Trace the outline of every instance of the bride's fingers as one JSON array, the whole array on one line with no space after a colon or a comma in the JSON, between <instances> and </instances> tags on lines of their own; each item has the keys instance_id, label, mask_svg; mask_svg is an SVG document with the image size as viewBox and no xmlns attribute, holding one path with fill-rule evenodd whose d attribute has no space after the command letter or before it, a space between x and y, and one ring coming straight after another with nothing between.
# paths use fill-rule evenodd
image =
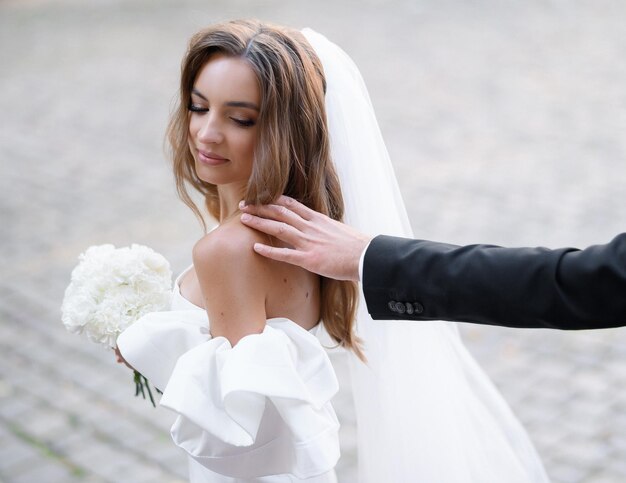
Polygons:
<instances>
[{"instance_id":1,"label":"bride's fingers","mask_svg":"<svg viewBox=\"0 0 626 483\"><path fill-rule=\"evenodd\" d=\"M273 236L286 243L293 246L297 246L303 241L303 237L300 231L286 223L253 215L249 213L243 213L240 218L242 223L252 228L267 234Z\"/></svg>"},{"instance_id":2,"label":"bride's fingers","mask_svg":"<svg viewBox=\"0 0 626 483\"><path fill-rule=\"evenodd\" d=\"M116 358L116 362L119 363L123 364L132 369L133 369L127 362L123 357L117 346L116 348L115 346L114 351Z\"/></svg>"}]
</instances>

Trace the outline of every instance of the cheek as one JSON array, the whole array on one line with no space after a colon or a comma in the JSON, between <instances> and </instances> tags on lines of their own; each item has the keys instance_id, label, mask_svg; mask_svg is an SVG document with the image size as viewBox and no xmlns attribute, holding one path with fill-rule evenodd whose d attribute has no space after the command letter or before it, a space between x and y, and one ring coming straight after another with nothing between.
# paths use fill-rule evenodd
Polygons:
<instances>
[{"instance_id":1,"label":"cheek","mask_svg":"<svg viewBox=\"0 0 626 483\"><path fill-rule=\"evenodd\" d=\"M192 137L189 135L187 139L187 146L189 151L194 159L195 159L195 146L192 140Z\"/></svg>"},{"instance_id":2,"label":"cheek","mask_svg":"<svg viewBox=\"0 0 626 483\"><path fill-rule=\"evenodd\" d=\"M195 137L195 136L199 130L200 126L198 120L193 118L189 118L188 127L189 125L188 130L190 140Z\"/></svg>"},{"instance_id":3,"label":"cheek","mask_svg":"<svg viewBox=\"0 0 626 483\"><path fill-rule=\"evenodd\" d=\"M190 149L193 151L195 147L194 141L195 137L195 133L196 135L198 131L193 129L193 124L191 121L189 124L187 135L187 143Z\"/></svg>"},{"instance_id":4,"label":"cheek","mask_svg":"<svg viewBox=\"0 0 626 483\"><path fill-rule=\"evenodd\" d=\"M254 157L256 146L256 139L252 139L254 140L249 141L247 145L247 152L250 159L251 161Z\"/></svg>"},{"instance_id":5,"label":"cheek","mask_svg":"<svg viewBox=\"0 0 626 483\"><path fill-rule=\"evenodd\" d=\"M245 135L240 136L237 143L238 147L239 155L243 158L250 162L253 160L257 143L257 138L255 133L246 132Z\"/></svg>"}]
</instances>

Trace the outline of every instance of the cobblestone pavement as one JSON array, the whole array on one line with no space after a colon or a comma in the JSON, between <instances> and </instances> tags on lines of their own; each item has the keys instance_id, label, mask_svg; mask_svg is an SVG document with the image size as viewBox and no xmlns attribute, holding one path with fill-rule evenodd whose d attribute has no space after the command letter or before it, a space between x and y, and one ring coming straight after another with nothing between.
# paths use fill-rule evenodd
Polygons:
<instances>
[{"instance_id":1,"label":"cobblestone pavement","mask_svg":"<svg viewBox=\"0 0 626 483\"><path fill-rule=\"evenodd\" d=\"M222 18L258 17L296 26L312 26L343 46L363 69L418 237L458 243L486 242L509 245L580 246L605 242L626 228L626 3L617 0L437 1L431 0L282 2L278 0L248 1L0 0L0 249L0 482L184 482L185 460L169 441L170 414L133 398L128 371L114 363L112 355L66 333L60 323L59 306L78 254L91 244L143 242L167 256L177 272L189 263L190 246L201 232L191 213L177 200L161 144L185 41L195 29ZM462 326L465 341L528 429L554 482L626 482L626 329L573 333ZM355 482L354 423L348 411L350 394L342 393L336 405L344 422L344 453L338 470L341 483Z\"/></svg>"}]
</instances>

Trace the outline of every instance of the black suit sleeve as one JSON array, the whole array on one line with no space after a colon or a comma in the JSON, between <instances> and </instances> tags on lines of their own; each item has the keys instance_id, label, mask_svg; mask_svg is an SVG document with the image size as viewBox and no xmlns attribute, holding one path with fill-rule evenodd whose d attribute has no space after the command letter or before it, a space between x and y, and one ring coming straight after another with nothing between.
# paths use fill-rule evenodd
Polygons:
<instances>
[{"instance_id":1,"label":"black suit sleeve","mask_svg":"<svg viewBox=\"0 0 626 483\"><path fill-rule=\"evenodd\" d=\"M576 329L608 328L626 325L626 232L605 245L592 246L584 250L569 248L552 250L545 248L507 248L485 245L457 246L427 241L380 236L372 241L365 254L363 270L363 289L370 314L376 319L452 320L513 327Z\"/></svg>"}]
</instances>

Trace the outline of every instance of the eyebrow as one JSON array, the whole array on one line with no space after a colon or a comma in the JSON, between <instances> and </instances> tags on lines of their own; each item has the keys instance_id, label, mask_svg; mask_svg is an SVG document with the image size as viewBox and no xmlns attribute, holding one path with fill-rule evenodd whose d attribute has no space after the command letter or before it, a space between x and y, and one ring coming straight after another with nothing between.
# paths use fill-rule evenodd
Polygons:
<instances>
[{"instance_id":1,"label":"eyebrow","mask_svg":"<svg viewBox=\"0 0 626 483\"><path fill-rule=\"evenodd\" d=\"M230 101L225 103L226 106L231 107L235 107L246 108L251 109L256 111L260 111L259 107L255 104L250 102L240 101ZM193 88L191 92L202 99L208 102L208 99L197 90L198 89Z\"/></svg>"}]
</instances>

